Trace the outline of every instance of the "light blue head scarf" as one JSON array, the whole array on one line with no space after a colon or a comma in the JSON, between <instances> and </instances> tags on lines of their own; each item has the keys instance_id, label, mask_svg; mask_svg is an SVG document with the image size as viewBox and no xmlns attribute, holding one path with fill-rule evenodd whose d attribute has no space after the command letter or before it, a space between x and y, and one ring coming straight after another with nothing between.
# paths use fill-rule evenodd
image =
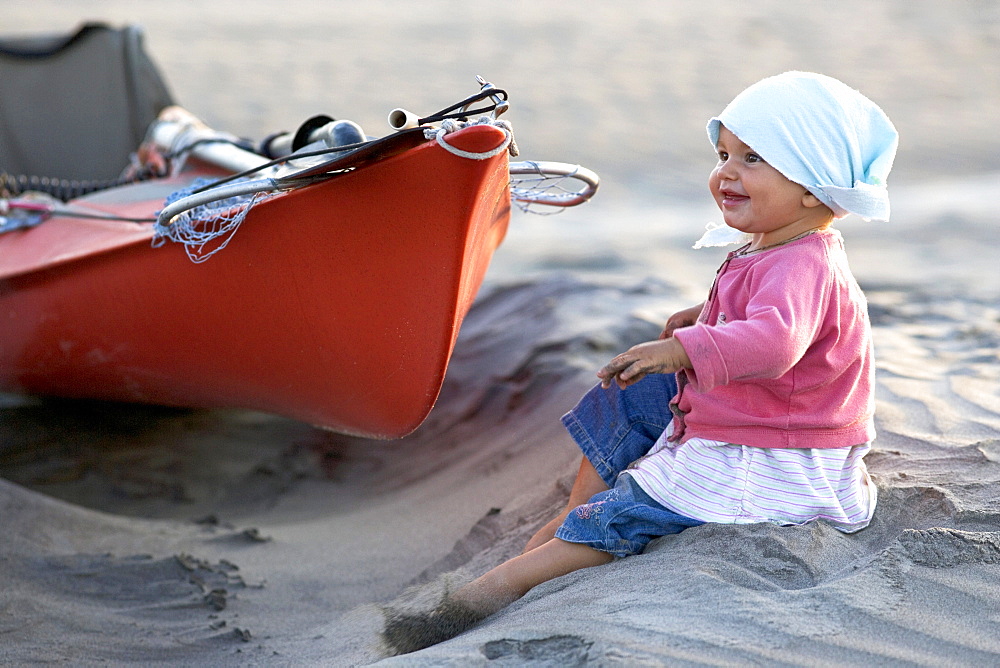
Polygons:
<instances>
[{"instance_id":1,"label":"light blue head scarf","mask_svg":"<svg viewBox=\"0 0 1000 668\"><path fill-rule=\"evenodd\" d=\"M720 123L787 178L803 186L831 209L838 218L853 213L869 220L888 220L890 211L886 181L897 149L898 133L885 113L865 96L836 79L815 73L788 72L758 81L738 95L720 114L709 121L707 131L713 146L717 146Z\"/></svg>"}]
</instances>

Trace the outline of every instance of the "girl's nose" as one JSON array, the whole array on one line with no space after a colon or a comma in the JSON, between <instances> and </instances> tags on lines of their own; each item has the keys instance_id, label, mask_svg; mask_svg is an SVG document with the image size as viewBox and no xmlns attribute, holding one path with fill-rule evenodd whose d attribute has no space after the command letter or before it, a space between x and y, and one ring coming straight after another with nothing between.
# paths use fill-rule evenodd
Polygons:
<instances>
[{"instance_id":1,"label":"girl's nose","mask_svg":"<svg viewBox=\"0 0 1000 668\"><path fill-rule=\"evenodd\" d=\"M737 178L736 169L732 164L732 160L727 159L725 160L720 160L716 170L718 177L723 180L734 180Z\"/></svg>"}]
</instances>

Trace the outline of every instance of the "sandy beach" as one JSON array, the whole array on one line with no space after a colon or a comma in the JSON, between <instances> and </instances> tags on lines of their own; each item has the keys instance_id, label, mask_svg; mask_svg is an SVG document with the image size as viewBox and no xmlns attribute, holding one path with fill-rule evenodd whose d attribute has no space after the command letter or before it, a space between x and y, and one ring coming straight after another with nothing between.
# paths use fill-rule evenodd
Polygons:
<instances>
[{"instance_id":1,"label":"sandy beach","mask_svg":"<svg viewBox=\"0 0 1000 668\"><path fill-rule=\"evenodd\" d=\"M595 201L549 218L517 212L464 325L439 402L423 426L401 441L372 441L337 435L279 417L243 411L198 411L0 395L0 665L391 666L997 665L1000 661L1000 238L992 200L1000 195L1000 137L992 122L1000 105L1000 6L985 2L680 2L605 3L404 1L263 3L43 0L4 7L0 34L68 31L86 19L139 25L178 102L217 128L256 139L320 113L356 120L372 135L387 134L386 113L397 106L428 114L474 92L478 73L510 93L510 121L524 158L582 163L604 179ZM704 525L654 542L644 554L552 580L464 635L414 654L386 659L378 643L382 605L424 606L448 588L511 557L563 505L580 456L559 423L610 356L657 334L670 313L703 300L724 250L690 248L707 222L719 219L704 184L714 159L703 125L741 89L763 76L791 69L816 70L841 78L883 105L902 138L890 185L893 213L890 223L839 222L854 272L868 297L876 344L878 437L867 461L880 492L872 526L848 536L822 523L799 527Z\"/></svg>"}]
</instances>

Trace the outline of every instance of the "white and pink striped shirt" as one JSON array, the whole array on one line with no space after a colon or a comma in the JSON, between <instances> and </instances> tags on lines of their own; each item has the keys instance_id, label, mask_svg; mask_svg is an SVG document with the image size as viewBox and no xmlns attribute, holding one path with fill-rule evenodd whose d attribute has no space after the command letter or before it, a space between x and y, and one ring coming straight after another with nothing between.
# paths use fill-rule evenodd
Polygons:
<instances>
[{"instance_id":1,"label":"white and pink striped shirt","mask_svg":"<svg viewBox=\"0 0 1000 668\"><path fill-rule=\"evenodd\" d=\"M668 441L669 427L647 455L635 462L627 471L647 494L674 512L706 522L744 524L767 522L785 525L795 525L821 519L846 532L857 531L869 525L875 508L877 494L862 458L871 449L869 444L840 448L793 449L748 447L693 437L681 444Z\"/></svg>"}]
</instances>

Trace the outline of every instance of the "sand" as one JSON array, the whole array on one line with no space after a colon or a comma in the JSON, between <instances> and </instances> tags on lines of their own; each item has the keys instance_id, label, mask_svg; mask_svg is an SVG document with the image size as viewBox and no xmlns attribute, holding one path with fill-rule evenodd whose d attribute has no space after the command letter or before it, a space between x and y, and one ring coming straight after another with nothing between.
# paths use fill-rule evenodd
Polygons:
<instances>
[{"instance_id":1,"label":"sand","mask_svg":"<svg viewBox=\"0 0 1000 668\"><path fill-rule=\"evenodd\" d=\"M196 411L0 396L0 663L322 666L380 665L991 665L1000 662L1000 278L993 204L1000 195L1000 140L990 120L1000 105L1000 11L990 3L842 2L831 4L638 2L624 4L544 2L299 2L226 2L34 2L5 7L1 32L64 31L87 17L139 23L178 100L219 129L257 138L322 112L359 121L370 134L384 134L388 109L438 110L474 90L474 74L482 74L511 93L509 116L524 157L584 163L605 179L595 201L548 219L517 213L463 329L439 403L421 429L402 441L376 442L335 435L278 417L241 411ZM428 606L443 591L519 552L529 536L563 504L579 456L557 420L592 383L595 369L626 346L654 336L669 313L702 300L722 252L689 248L713 212L703 185L713 160L703 123L745 85L767 74L793 68L825 71L864 90L885 107L903 137L892 180L893 221L883 225L848 219L840 223L855 272L869 299L876 343L878 440L867 461L881 492L872 526L849 536L821 523L798 528L705 526L654 542L644 554L553 580L462 636L414 654L385 660L378 645L382 604Z\"/></svg>"}]
</instances>

